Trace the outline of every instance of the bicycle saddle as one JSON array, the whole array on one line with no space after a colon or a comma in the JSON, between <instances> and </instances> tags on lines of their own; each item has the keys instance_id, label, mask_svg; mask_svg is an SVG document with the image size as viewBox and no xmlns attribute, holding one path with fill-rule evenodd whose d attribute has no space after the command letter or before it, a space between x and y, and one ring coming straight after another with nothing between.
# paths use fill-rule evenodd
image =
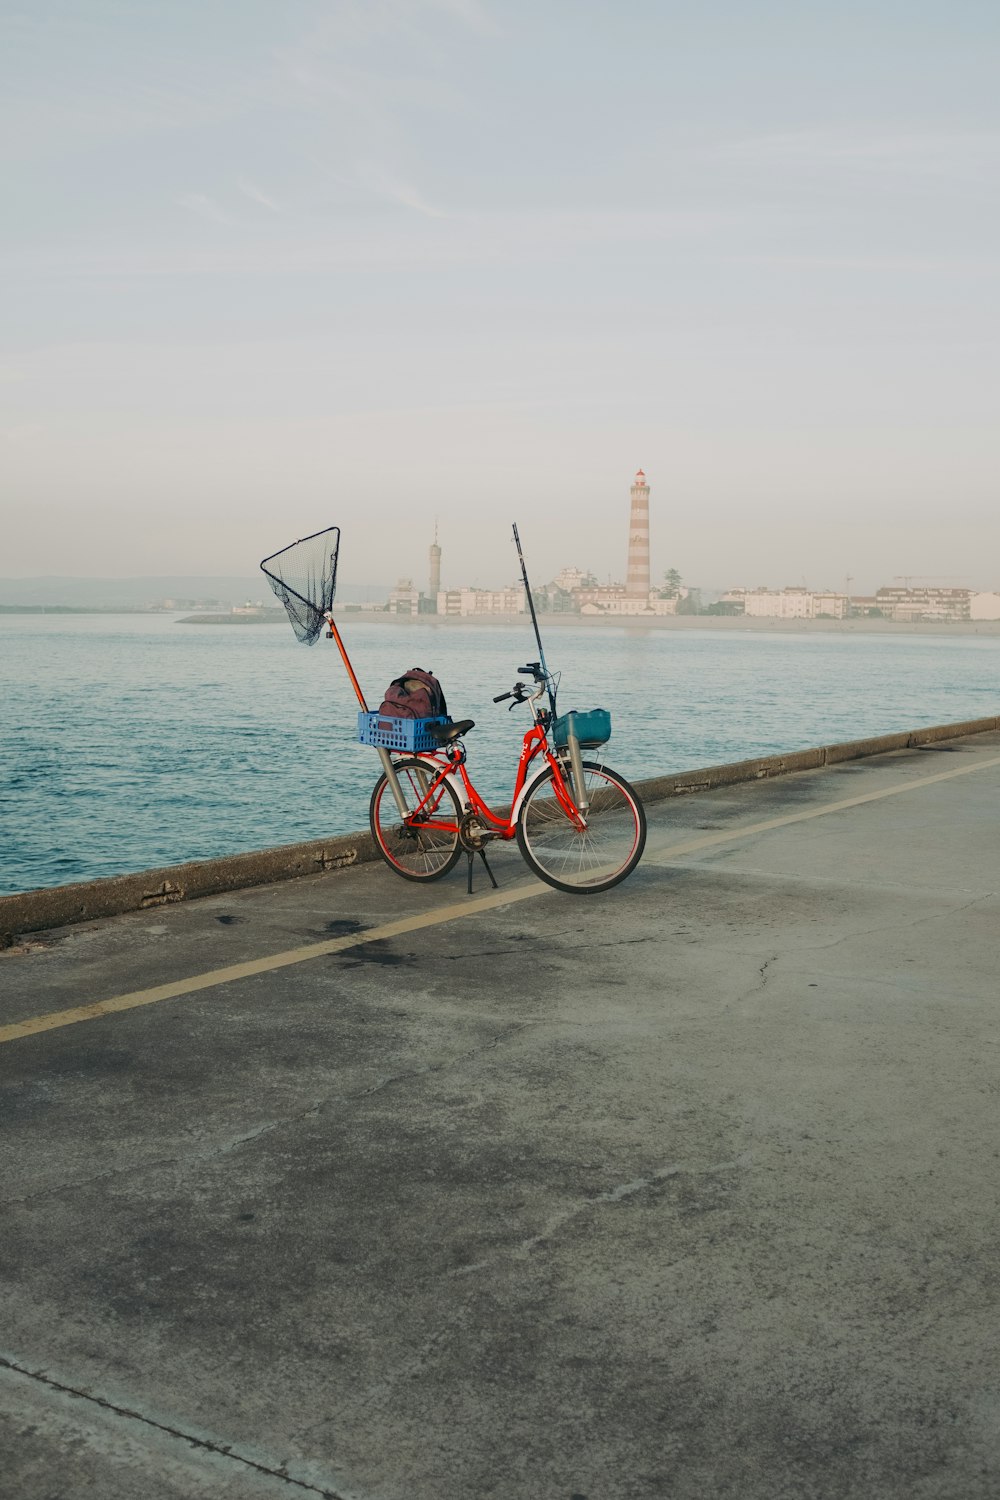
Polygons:
<instances>
[{"instance_id":1,"label":"bicycle saddle","mask_svg":"<svg viewBox=\"0 0 1000 1500\"><path fill-rule=\"evenodd\" d=\"M440 744L452 742L463 735L476 725L473 720L460 720L453 723L445 724L430 724L426 726L426 732Z\"/></svg>"}]
</instances>

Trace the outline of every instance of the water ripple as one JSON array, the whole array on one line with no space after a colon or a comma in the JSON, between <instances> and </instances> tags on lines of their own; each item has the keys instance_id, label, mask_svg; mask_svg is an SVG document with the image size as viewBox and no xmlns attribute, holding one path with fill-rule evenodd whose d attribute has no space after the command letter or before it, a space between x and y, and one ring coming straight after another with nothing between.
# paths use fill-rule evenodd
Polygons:
<instances>
[{"instance_id":1,"label":"water ripple","mask_svg":"<svg viewBox=\"0 0 1000 1500\"><path fill-rule=\"evenodd\" d=\"M232 629L176 625L169 618L80 617L70 635L54 616L0 619L0 846L4 851L0 891L20 890L336 834L365 826L369 793L379 768L375 754L354 739L357 706L334 651L302 649L285 627ZM610 707L615 727L607 759L633 778L996 712L1000 639L994 636L789 634L570 628L553 629L548 644L553 666L563 669L560 708ZM419 662L440 676L454 713L478 721L469 741L471 767L483 793L500 801L509 797L525 717L490 702L513 683L517 664L533 654L530 626L465 629L419 622L395 627L350 621L343 628L369 696L376 706L388 681Z\"/></svg>"}]
</instances>

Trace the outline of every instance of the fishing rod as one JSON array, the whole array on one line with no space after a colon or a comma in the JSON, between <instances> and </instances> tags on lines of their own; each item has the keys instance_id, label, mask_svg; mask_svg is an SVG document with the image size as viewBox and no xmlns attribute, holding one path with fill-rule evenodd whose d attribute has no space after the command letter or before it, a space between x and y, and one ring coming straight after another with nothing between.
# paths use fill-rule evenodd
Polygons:
<instances>
[{"instance_id":1,"label":"fishing rod","mask_svg":"<svg viewBox=\"0 0 1000 1500\"><path fill-rule=\"evenodd\" d=\"M556 717L556 695L552 685L552 679L547 667L533 598L527 574L526 566L516 523L513 523L513 536L518 555L528 605L534 629L539 656L539 664L545 676L545 681L553 719Z\"/></svg>"}]
</instances>

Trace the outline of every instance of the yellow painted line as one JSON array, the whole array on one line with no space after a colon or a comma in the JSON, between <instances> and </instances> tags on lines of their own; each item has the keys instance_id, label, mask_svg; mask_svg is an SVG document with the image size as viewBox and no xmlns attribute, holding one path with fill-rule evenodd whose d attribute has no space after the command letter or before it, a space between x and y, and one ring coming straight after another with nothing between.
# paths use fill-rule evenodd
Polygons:
<instances>
[{"instance_id":1,"label":"yellow painted line","mask_svg":"<svg viewBox=\"0 0 1000 1500\"><path fill-rule=\"evenodd\" d=\"M654 863L667 863L679 856L722 844L733 842L741 838L825 816L829 814L921 789L927 785L949 780L1000 765L1000 756L944 772L920 777L901 785L883 789L794 814L788 814L754 824L669 846L647 845L647 854L652 853ZM811 775L822 774L826 767L796 774Z\"/></svg>"},{"instance_id":2,"label":"yellow painted line","mask_svg":"<svg viewBox=\"0 0 1000 1500\"><path fill-rule=\"evenodd\" d=\"M166 984L117 996L90 1004L54 1012L0 1027L0 1044L37 1033L182 996L202 990L263 974L377 941L398 936L523 899L539 892L539 883L530 884L502 893L497 892L391 922L374 928L214 970Z\"/></svg>"},{"instance_id":3,"label":"yellow painted line","mask_svg":"<svg viewBox=\"0 0 1000 1500\"><path fill-rule=\"evenodd\" d=\"M86 1005L56 1011L0 1027L0 1045L32 1035L175 998L274 971L322 957L471 916L545 894L548 888L534 880L504 891L471 898L359 932L194 975L178 981L120 995ZM842 800L820 807L673 844L649 844L647 852L655 863L669 863L682 856L913 791L1000 765L999 755L956 769L917 778L904 784Z\"/></svg>"}]
</instances>

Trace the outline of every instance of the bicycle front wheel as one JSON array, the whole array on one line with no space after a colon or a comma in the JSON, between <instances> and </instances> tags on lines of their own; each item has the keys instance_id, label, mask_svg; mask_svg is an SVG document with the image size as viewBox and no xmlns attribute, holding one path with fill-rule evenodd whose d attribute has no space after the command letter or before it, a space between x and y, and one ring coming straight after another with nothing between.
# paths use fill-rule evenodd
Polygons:
<instances>
[{"instance_id":1,"label":"bicycle front wheel","mask_svg":"<svg viewBox=\"0 0 1000 1500\"><path fill-rule=\"evenodd\" d=\"M532 787L523 801L517 821L517 839L522 854L529 867L544 881L562 891L584 894L607 890L627 877L641 858L646 838L646 817L638 794L620 774L591 762L583 762L584 776L590 805L584 829L576 828L554 794L551 767Z\"/></svg>"},{"instance_id":2,"label":"bicycle front wheel","mask_svg":"<svg viewBox=\"0 0 1000 1500\"><path fill-rule=\"evenodd\" d=\"M408 880L427 881L442 877L453 868L461 853L458 830L461 813L457 795L449 783L441 782L435 789L417 824L403 822L387 777L383 774L374 787L370 805L370 824L372 833L381 856L398 875ZM414 758L394 763L396 776L409 811L414 813L423 801L435 773Z\"/></svg>"}]
</instances>

